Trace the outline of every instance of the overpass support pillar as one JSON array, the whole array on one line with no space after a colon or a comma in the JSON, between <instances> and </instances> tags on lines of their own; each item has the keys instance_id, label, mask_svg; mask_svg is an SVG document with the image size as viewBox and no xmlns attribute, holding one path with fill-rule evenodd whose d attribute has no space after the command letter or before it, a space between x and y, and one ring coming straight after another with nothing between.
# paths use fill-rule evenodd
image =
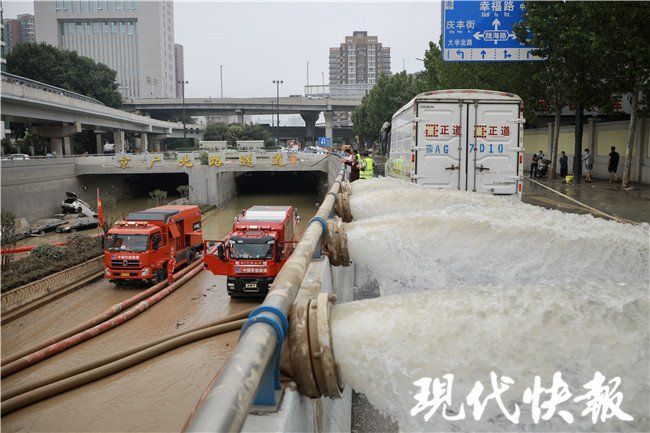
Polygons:
<instances>
[{"instance_id":1,"label":"overpass support pillar","mask_svg":"<svg viewBox=\"0 0 650 433\"><path fill-rule=\"evenodd\" d=\"M113 133L114 137L115 151L116 155L118 153L124 153L125 151L125 135L123 130L115 130Z\"/></svg>"},{"instance_id":2,"label":"overpass support pillar","mask_svg":"<svg viewBox=\"0 0 650 433\"><path fill-rule=\"evenodd\" d=\"M324 114L325 126L325 137L328 138L333 142L333 112L331 111L324 111L323 114Z\"/></svg>"},{"instance_id":3,"label":"overpass support pillar","mask_svg":"<svg viewBox=\"0 0 650 433\"><path fill-rule=\"evenodd\" d=\"M64 155L70 155L72 154L72 150L71 146L70 137L68 136L64 137L63 138Z\"/></svg>"},{"instance_id":4,"label":"overpass support pillar","mask_svg":"<svg viewBox=\"0 0 650 433\"><path fill-rule=\"evenodd\" d=\"M236 110L237 118L237 123L242 124L246 123L245 122L245 114L243 110Z\"/></svg>"},{"instance_id":5,"label":"overpass support pillar","mask_svg":"<svg viewBox=\"0 0 650 433\"><path fill-rule=\"evenodd\" d=\"M155 152L159 152L161 151L160 136L158 135L153 135L151 136L152 146L152 150ZM147 141L148 143L148 139L147 137Z\"/></svg>"},{"instance_id":6,"label":"overpass support pillar","mask_svg":"<svg viewBox=\"0 0 650 433\"><path fill-rule=\"evenodd\" d=\"M305 123L305 141L307 146L313 146L315 139L315 124L319 116L319 112L300 112L301 116Z\"/></svg>"},{"instance_id":7,"label":"overpass support pillar","mask_svg":"<svg viewBox=\"0 0 650 433\"><path fill-rule=\"evenodd\" d=\"M63 156L63 138L59 137L51 137L50 140L50 144L52 153L55 157L59 158Z\"/></svg>"},{"instance_id":8,"label":"overpass support pillar","mask_svg":"<svg viewBox=\"0 0 650 433\"><path fill-rule=\"evenodd\" d=\"M103 142L103 138L101 133L96 133L96 153L99 154L103 154L104 152Z\"/></svg>"},{"instance_id":9,"label":"overpass support pillar","mask_svg":"<svg viewBox=\"0 0 650 433\"><path fill-rule=\"evenodd\" d=\"M148 152L148 134L145 132L144 132L140 134L141 150L141 152Z\"/></svg>"}]
</instances>

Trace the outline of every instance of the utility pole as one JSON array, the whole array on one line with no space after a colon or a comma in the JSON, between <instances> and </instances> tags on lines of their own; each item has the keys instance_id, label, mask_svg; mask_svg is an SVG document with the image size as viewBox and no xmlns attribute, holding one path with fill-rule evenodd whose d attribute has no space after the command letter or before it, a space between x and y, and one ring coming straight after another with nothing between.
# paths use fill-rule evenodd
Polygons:
<instances>
[{"instance_id":1,"label":"utility pole","mask_svg":"<svg viewBox=\"0 0 650 433\"><path fill-rule=\"evenodd\" d=\"M185 85L190 83L188 82L190 81L183 80L181 81L177 81L178 84L182 84L182 109L183 117L182 121L183 125L183 141L184 147L187 147L187 136L186 119L186 115L185 92Z\"/></svg>"},{"instance_id":2,"label":"utility pole","mask_svg":"<svg viewBox=\"0 0 650 433\"><path fill-rule=\"evenodd\" d=\"M222 99L223 97L223 65L220 65L220 95Z\"/></svg>"},{"instance_id":3,"label":"utility pole","mask_svg":"<svg viewBox=\"0 0 650 433\"><path fill-rule=\"evenodd\" d=\"M322 72L322 79L323 93L325 93L324 91L325 81L324 76L324 72Z\"/></svg>"},{"instance_id":4,"label":"utility pole","mask_svg":"<svg viewBox=\"0 0 650 433\"><path fill-rule=\"evenodd\" d=\"M306 85L309 86L309 61L307 61L306 64Z\"/></svg>"},{"instance_id":5,"label":"utility pole","mask_svg":"<svg viewBox=\"0 0 650 433\"><path fill-rule=\"evenodd\" d=\"M276 138L275 136L276 142L276 146L279 145L279 117L280 113L279 102L279 87L283 82L283 80L273 80L273 83L276 84L276 107L277 111L276 126Z\"/></svg>"}]
</instances>

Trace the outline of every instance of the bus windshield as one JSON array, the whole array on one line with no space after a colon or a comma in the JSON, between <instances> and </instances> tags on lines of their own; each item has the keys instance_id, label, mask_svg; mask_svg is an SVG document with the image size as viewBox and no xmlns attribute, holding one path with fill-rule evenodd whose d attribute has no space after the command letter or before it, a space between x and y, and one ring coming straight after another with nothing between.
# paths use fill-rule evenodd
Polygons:
<instances>
[{"instance_id":1,"label":"bus windshield","mask_svg":"<svg viewBox=\"0 0 650 433\"><path fill-rule=\"evenodd\" d=\"M261 243L235 243L232 244L230 253L230 257L234 259L271 259L273 255L273 249L272 251L273 244Z\"/></svg>"},{"instance_id":2,"label":"bus windshield","mask_svg":"<svg viewBox=\"0 0 650 433\"><path fill-rule=\"evenodd\" d=\"M143 235L117 234L110 235L107 236L107 247L109 251L119 251L142 252L147 251L149 235Z\"/></svg>"}]
</instances>

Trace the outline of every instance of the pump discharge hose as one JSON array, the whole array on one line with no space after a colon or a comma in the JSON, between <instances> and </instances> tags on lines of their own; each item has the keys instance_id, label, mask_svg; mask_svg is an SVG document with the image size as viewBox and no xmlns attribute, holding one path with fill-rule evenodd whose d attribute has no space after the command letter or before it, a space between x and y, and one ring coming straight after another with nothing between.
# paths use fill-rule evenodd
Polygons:
<instances>
[{"instance_id":1,"label":"pump discharge hose","mask_svg":"<svg viewBox=\"0 0 650 433\"><path fill-rule=\"evenodd\" d=\"M189 334L199 330L205 329L219 325L236 321L247 318L254 308L249 308L238 313L232 314L217 320L186 330L152 340L130 348L68 369L16 387L8 390L2 390L1 399L3 401L35 389L40 388L45 386L96 368L126 357L175 338Z\"/></svg>"},{"instance_id":2,"label":"pump discharge hose","mask_svg":"<svg viewBox=\"0 0 650 433\"><path fill-rule=\"evenodd\" d=\"M180 335L171 336L165 341L153 345L149 343L147 348L99 366L54 382L50 381L45 385L31 390L15 395L18 388L12 392L14 396L2 402L0 411L3 416L27 406L67 391L101 379L179 347L201 340L238 329L244 324L245 319L230 321L207 327L200 327L186 332ZM223 318L222 323L230 318Z\"/></svg>"},{"instance_id":3,"label":"pump discharge hose","mask_svg":"<svg viewBox=\"0 0 650 433\"><path fill-rule=\"evenodd\" d=\"M138 315L171 293L190 279L203 270L203 266L197 266L202 263L199 261L197 265L187 273L176 281L153 295L142 301L138 305L99 324L80 332L7 364L2 366L0 376L3 378L26 368L78 344L118 326Z\"/></svg>"},{"instance_id":4,"label":"pump discharge hose","mask_svg":"<svg viewBox=\"0 0 650 433\"><path fill-rule=\"evenodd\" d=\"M52 345L73 335L77 334L105 321L135 304L140 301L160 291L167 285L167 281L165 280L113 306L92 318L68 330L43 341L37 344L5 357L1 361L2 366L13 362L25 356ZM176 279L180 278L203 262L198 259L195 263L191 264L178 272L172 276ZM4 368L2 375L4 378Z\"/></svg>"}]
</instances>

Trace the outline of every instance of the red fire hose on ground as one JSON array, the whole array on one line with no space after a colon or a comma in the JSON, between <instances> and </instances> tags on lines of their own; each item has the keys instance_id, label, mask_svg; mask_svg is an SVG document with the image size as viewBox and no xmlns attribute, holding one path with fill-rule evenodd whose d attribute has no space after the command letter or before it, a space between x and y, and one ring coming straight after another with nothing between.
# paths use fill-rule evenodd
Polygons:
<instances>
[{"instance_id":1,"label":"red fire hose on ground","mask_svg":"<svg viewBox=\"0 0 650 433\"><path fill-rule=\"evenodd\" d=\"M166 282L162 282L141 293L114 306L110 309L74 328L30 348L8 357L3 363L0 376L3 378L26 368L91 338L107 331L122 324L141 313L171 293L197 274L203 270L201 259L176 274L180 277L174 282L163 289ZM139 301L138 305L117 315L122 309L134 304Z\"/></svg>"}]
</instances>

